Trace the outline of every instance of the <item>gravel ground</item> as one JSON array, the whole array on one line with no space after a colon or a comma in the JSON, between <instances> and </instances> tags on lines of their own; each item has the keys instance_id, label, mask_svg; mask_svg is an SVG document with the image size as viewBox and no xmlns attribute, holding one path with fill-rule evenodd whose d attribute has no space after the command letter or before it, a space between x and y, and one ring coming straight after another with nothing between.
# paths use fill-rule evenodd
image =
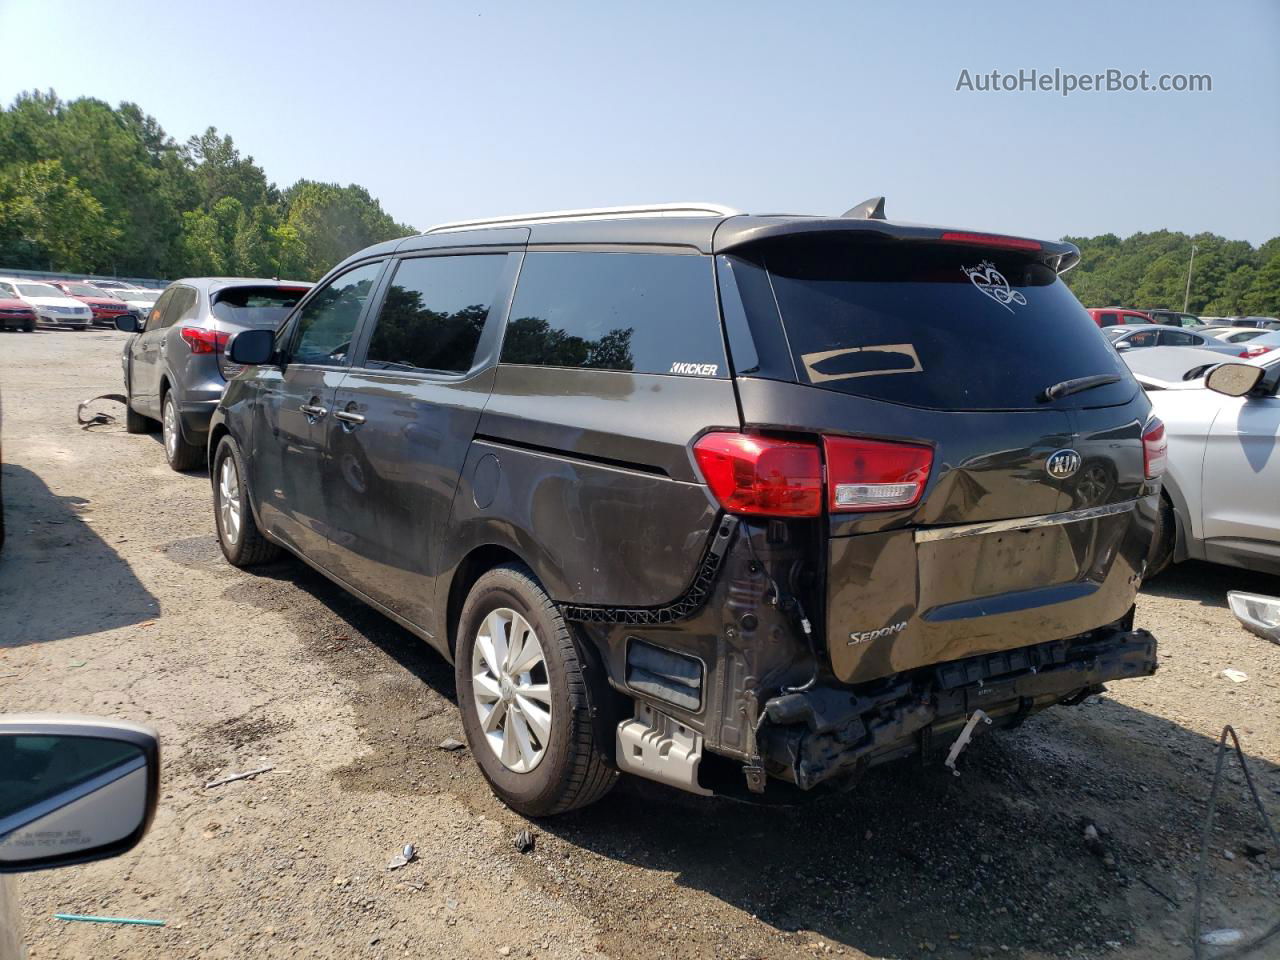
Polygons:
<instances>
[{"instance_id":1,"label":"gravel ground","mask_svg":"<svg viewBox=\"0 0 1280 960\"><path fill-rule=\"evenodd\" d=\"M974 742L956 779L936 759L876 770L852 793L788 809L706 801L630 779L594 808L552 821L529 823L494 801L466 751L444 752L437 744L461 733L450 668L424 645L294 560L247 574L225 565L214 542L207 476L170 472L156 436L128 436L119 423L82 431L74 422L78 400L119 388L121 333L0 334L0 387L4 392L4 485L10 537L0 564L0 713L36 709L120 716L157 727L165 751L162 802L152 832L134 852L112 861L20 878L32 957L716 957L1159 958L1188 956L1193 880L1217 737L1224 723L1235 725L1273 818L1280 824L1280 648L1243 632L1224 605L1227 588L1280 593L1280 580L1207 565L1182 565L1143 590L1137 621L1161 638L1161 672ZM1206 924L1259 932L1280 917L1280 851L1250 856L1268 843L1232 766L1212 843ZM98 926L54 921L54 911L161 918L164 928ZM208 790L207 780L269 763L274 771ZM408 841L420 858L395 872L387 862ZM521 828L535 832L536 848L519 854L511 840ZM1249 675L1241 684L1221 677L1228 666ZM1253 955L1280 958L1280 940Z\"/></svg>"}]
</instances>

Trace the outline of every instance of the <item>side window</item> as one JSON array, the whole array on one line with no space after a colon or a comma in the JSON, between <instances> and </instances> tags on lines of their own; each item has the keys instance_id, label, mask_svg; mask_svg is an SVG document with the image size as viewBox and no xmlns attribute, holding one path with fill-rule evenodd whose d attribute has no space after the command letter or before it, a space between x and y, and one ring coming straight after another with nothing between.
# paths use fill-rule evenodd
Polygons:
<instances>
[{"instance_id":1,"label":"side window","mask_svg":"<svg viewBox=\"0 0 1280 960\"><path fill-rule=\"evenodd\" d=\"M155 330L164 327L162 319L174 297L177 288L171 287L163 292L152 307L147 316L144 326L145 330Z\"/></svg>"},{"instance_id":2,"label":"side window","mask_svg":"<svg viewBox=\"0 0 1280 960\"><path fill-rule=\"evenodd\" d=\"M727 368L714 293L711 259L697 255L533 252L525 257L500 357L503 363L602 369L724 378Z\"/></svg>"},{"instance_id":3,"label":"side window","mask_svg":"<svg viewBox=\"0 0 1280 960\"><path fill-rule=\"evenodd\" d=\"M195 315L198 298L198 294L195 289L184 286L178 286L173 289L173 296L163 311L160 326L167 328L179 322L189 319Z\"/></svg>"},{"instance_id":4,"label":"side window","mask_svg":"<svg viewBox=\"0 0 1280 960\"><path fill-rule=\"evenodd\" d=\"M295 324L297 335L290 359L292 363L327 365L340 365L346 362L357 323L383 265L382 260L356 267L340 275L318 291L302 308Z\"/></svg>"},{"instance_id":5,"label":"side window","mask_svg":"<svg viewBox=\"0 0 1280 960\"><path fill-rule=\"evenodd\" d=\"M0 282L0 296L2 296L13 299L17 299L17 291L9 284Z\"/></svg>"},{"instance_id":6,"label":"side window","mask_svg":"<svg viewBox=\"0 0 1280 960\"><path fill-rule=\"evenodd\" d=\"M368 350L366 364L367 368L462 373L470 369L507 256L498 254L412 258L399 262L380 311Z\"/></svg>"},{"instance_id":7,"label":"side window","mask_svg":"<svg viewBox=\"0 0 1280 960\"><path fill-rule=\"evenodd\" d=\"M1128 339L1129 344L1133 347L1137 348L1142 347L1150 347L1156 345L1156 331L1141 331L1131 335Z\"/></svg>"},{"instance_id":8,"label":"side window","mask_svg":"<svg viewBox=\"0 0 1280 960\"><path fill-rule=\"evenodd\" d=\"M1112 312L1105 312L1101 314L1101 326L1108 326L1117 325L1119 322L1117 314Z\"/></svg>"},{"instance_id":9,"label":"side window","mask_svg":"<svg viewBox=\"0 0 1280 960\"><path fill-rule=\"evenodd\" d=\"M1188 346L1197 345L1202 342L1197 338L1180 330L1172 329L1160 331L1159 342L1162 345L1177 346Z\"/></svg>"}]
</instances>

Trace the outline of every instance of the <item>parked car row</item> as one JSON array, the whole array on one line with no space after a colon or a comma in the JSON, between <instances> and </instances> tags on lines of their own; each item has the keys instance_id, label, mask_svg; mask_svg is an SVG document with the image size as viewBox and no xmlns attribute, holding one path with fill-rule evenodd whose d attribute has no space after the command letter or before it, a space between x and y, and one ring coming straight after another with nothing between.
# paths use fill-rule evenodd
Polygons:
<instances>
[{"instance_id":1,"label":"parked car row","mask_svg":"<svg viewBox=\"0 0 1280 960\"><path fill-rule=\"evenodd\" d=\"M1138 309L1118 307L1088 308L1088 313L1099 327L1110 327L1120 325L1155 325L1187 328L1202 332L1208 327L1243 327L1280 330L1280 319L1262 316L1200 317L1184 312L1155 308Z\"/></svg>"},{"instance_id":2,"label":"parked car row","mask_svg":"<svg viewBox=\"0 0 1280 960\"><path fill-rule=\"evenodd\" d=\"M40 325L86 331L91 326L113 327L119 317L129 314L139 317L150 308L159 292L146 290L118 281L39 281L16 277L0 277L0 330L14 330L32 332Z\"/></svg>"},{"instance_id":3,"label":"parked car row","mask_svg":"<svg viewBox=\"0 0 1280 960\"><path fill-rule=\"evenodd\" d=\"M179 470L209 462L214 528L227 562L248 568L289 551L435 647L454 663L465 734L484 775L502 800L529 816L558 813L595 801L626 771L695 792L741 794L834 786L875 765L970 731L984 715L999 727L1156 668L1156 639L1133 627L1133 604L1158 522L1165 441L1146 394L1057 275L1080 258L1074 245L887 222L881 198L834 217L754 217L713 205L569 212L452 224L355 253L313 287L263 279L193 278L169 286L142 324L120 317L130 431L161 421L169 463Z\"/></svg>"}]
</instances>

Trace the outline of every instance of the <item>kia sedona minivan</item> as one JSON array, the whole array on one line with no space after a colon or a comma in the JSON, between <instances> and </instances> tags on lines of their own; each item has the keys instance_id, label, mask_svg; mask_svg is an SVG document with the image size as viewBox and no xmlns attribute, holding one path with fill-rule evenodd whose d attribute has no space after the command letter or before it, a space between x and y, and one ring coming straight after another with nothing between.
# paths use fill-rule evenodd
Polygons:
<instances>
[{"instance_id":1,"label":"kia sedona minivan","mask_svg":"<svg viewBox=\"0 0 1280 960\"><path fill-rule=\"evenodd\" d=\"M1050 705L1077 703L1110 681L1153 673L1157 642L1132 624L1157 513L1165 441L1143 391L1059 276L1080 258L1073 244L888 222L880 197L837 217L749 216L710 203L570 212L448 224L350 256L304 297L278 331L242 331L229 342L229 361L248 368L229 382L209 428L216 535L229 562L248 567L288 550L426 641L454 663L463 725L472 753L498 796L525 815L557 814L601 798L621 770L695 792L752 795L845 784L870 766L1020 722Z\"/></svg>"}]
</instances>

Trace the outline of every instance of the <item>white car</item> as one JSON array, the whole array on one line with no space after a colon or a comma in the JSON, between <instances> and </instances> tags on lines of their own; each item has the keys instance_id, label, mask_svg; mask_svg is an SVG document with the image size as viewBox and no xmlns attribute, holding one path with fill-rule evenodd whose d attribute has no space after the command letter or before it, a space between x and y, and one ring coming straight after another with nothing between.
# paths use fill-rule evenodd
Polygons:
<instances>
[{"instance_id":1,"label":"white car","mask_svg":"<svg viewBox=\"0 0 1280 960\"><path fill-rule=\"evenodd\" d=\"M1161 520L1150 558L1148 577L1175 561L1198 559L1280 574L1280 395L1280 354L1280 349L1248 361L1228 361L1204 369L1204 358L1188 358L1190 381L1175 371L1163 371L1159 377L1134 370L1151 400L1154 412L1165 424L1169 458L1163 480Z\"/></svg>"},{"instance_id":2,"label":"white car","mask_svg":"<svg viewBox=\"0 0 1280 960\"><path fill-rule=\"evenodd\" d=\"M68 296L56 287L46 283L18 278L0 278L15 290L18 298L35 309L39 324L70 327L81 331L89 328L92 318L92 310L86 303Z\"/></svg>"},{"instance_id":3,"label":"white car","mask_svg":"<svg viewBox=\"0 0 1280 960\"><path fill-rule=\"evenodd\" d=\"M1265 328L1249 327L1221 327L1198 331L1212 338L1231 343L1243 343L1263 335L1268 332Z\"/></svg>"},{"instance_id":4,"label":"white car","mask_svg":"<svg viewBox=\"0 0 1280 960\"><path fill-rule=\"evenodd\" d=\"M145 320L157 300L163 291L155 290L129 289L112 289L107 292L126 303L140 321Z\"/></svg>"}]
</instances>

